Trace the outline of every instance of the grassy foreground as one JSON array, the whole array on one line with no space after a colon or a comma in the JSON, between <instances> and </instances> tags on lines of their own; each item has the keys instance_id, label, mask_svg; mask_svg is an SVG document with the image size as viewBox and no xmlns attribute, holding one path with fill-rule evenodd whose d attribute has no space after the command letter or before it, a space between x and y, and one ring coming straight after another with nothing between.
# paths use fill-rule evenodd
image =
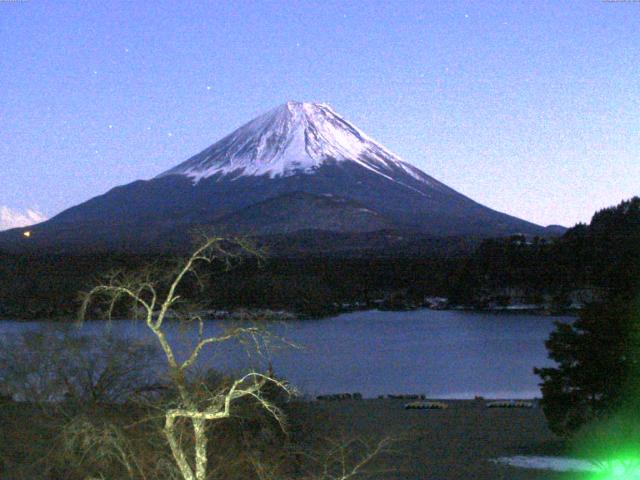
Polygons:
<instances>
[{"instance_id":1,"label":"grassy foreground","mask_svg":"<svg viewBox=\"0 0 640 480\"><path fill-rule=\"evenodd\" d=\"M312 414L328 420L316 424L317 430L348 430L355 434L378 438L388 435L401 437L396 455L384 457L385 466L397 469L396 473L386 473L376 477L381 479L434 480L474 479L478 480L573 479L579 478L575 473L567 474L520 469L494 463L490 460L502 456L534 454L532 455L560 455L564 447L562 442L548 430L542 409L490 409L485 407L484 402L469 400L445 401L449 408L443 410L406 410L402 407L406 402L402 400L373 400L329 402L311 402L300 406L302 415Z\"/></svg>"},{"instance_id":2,"label":"grassy foreground","mask_svg":"<svg viewBox=\"0 0 640 480\"><path fill-rule=\"evenodd\" d=\"M575 473L567 474L520 469L494 463L490 459L513 455L561 455L564 444L547 429L541 409L486 409L484 402L467 400L445 400L449 408L442 410L404 410L404 400L376 399L294 403L287 409L291 427L298 437L305 442L314 442L324 438L336 438L337 431L344 438L373 438L394 437L398 439L392 451L378 458L373 466L380 473L368 478L383 479L429 480L470 479L485 480L508 479L513 480L582 478ZM36 478L38 467L32 463L42 455L50 455L56 448L57 431L43 427L47 420L39 421L33 409L11 402L0 409L0 451L4 465L0 467L0 479ZM71 469L59 477L46 476L37 478L82 478L71 473ZM144 427L140 434L148 442L154 433ZM155 437L159 444L164 443L162 437ZM228 438L229 431L222 436Z\"/></svg>"}]
</instances>

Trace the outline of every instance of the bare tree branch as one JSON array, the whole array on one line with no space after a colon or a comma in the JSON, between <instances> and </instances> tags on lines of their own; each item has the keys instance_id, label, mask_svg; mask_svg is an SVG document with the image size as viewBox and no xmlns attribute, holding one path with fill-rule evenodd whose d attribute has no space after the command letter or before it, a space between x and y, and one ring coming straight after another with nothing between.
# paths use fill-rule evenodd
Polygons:
<instances>
[{"instance_id":1,"label":"bare tree branch","mask_svg":"<svg viewBox=\"0 0 640 480\"><path fill-rule=\"evenodd\" d=\"M164 410L165 421L164 432L175 462L184 480L204 480L207 476L207 444L206 423L230 417L233 404L241 398L252 398L278 422L281 428L285 428L284 416L281 410L263 394L262 389L269 382L288 394L293 391L287 383L257 372L252 372L234 381L228 389L212 394L204 403L190 389L186 373L195 363L205 347L234 339L241 340L245 337L249 339L261 355L265 354L264 330L255 326L231 328L221 335L207 337L203 335L204 326L202 317L189 313L182 315L175 308L182 297L177 292L187 275L193 275L197 284L203 286L202 278L196 270L199 265L209 265L216 261L220 262L228 269L245 254L259 255L258 251L243 240L226 240L220 236L204 237L197 248L165 280L169 283L165 293L161 295L161 278L154 278L150 269L136 275L125 275L121 272L115 272L108 276L106 282L95 287L83 296L79 317L80 322L85 319L90 305L94 300L103 299L107 306L107 317L112 319L116 306L124 299L129 299L136 314L142 308L144 322L157 340L165 356L170 373L179 395L179 406ZM195 322L197 326L197 342L183 362L179 363L163 328L170 313L187 324ZM195 443L191 461L175 423L181 419L189 420L193 431Z\"/></svg>"}]
</instances>

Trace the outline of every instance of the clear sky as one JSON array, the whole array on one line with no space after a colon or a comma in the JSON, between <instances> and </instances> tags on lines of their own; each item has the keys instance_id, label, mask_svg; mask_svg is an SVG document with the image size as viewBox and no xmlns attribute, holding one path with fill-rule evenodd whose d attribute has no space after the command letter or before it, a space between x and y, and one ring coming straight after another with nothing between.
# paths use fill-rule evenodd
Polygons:
<instances>
[{"instance_id":1,"label":"clear sky","mask_svg":"<svg viewBox=\"0 0 640 480\"><path fill-rule=\"evenodd\" d=\"M590 1L338 1L102 1L29 0L0 2L0 206L22 211L32 208L50 216L121 184L152 177L188 158L255 116L288 100L325 102L380 143L439 180L487 206L542 224L587 222L594 211L640 193L640 3Z\"/></svg>"}]
</instances>

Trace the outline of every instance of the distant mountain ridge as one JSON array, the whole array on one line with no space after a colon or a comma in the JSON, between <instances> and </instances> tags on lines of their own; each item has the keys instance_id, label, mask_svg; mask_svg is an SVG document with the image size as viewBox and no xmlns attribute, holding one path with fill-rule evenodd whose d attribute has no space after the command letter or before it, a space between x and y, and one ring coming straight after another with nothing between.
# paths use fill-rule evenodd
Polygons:
<instances>
[{"instance_id":1,"label":"distant mountain ridge","mask_svg":"<svg viewBox=\"0 0 640 480\"><path fill-rule=\"evenodd\" d=\"M65 211L45 222L30 228L32 235L26 242L19 229L0 234L0 248L30 248L64 250L79 250L90 248L120 250L173 249L184 244L192 227L209 227L236 234L257 235L287 235L299 230L317 230L345 233L395 229L433 237L457 236L496 237L518 233L544 236L552 233L543 227L488 208L459 193L406 162L367 136L325 104L288 102L249 122L193 157L152 179L121 186Z\"/></svg>"}]
</instances>

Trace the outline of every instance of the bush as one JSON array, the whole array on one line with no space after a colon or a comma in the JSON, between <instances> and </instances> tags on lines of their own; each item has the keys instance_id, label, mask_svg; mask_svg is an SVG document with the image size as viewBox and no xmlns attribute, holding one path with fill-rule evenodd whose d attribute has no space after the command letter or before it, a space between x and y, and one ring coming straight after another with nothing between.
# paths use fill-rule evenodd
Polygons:
<instances>
[{"instance_id":1,"label":"bush","mask_svg":"<svg viewBox=\"0 0 640 480\"><path fill-rule=\"evenodd\" d=\"M147 344L128 341L109 334L96 336L83 334L72 327L57 325L5 336L0 341L0 392L16 401L29 402L52 406L63 400L79 403L120 403L128 400L131 396L148 392L153 389L153 364L157 354L157 349Z\"/></svg>"}]
</instances>

